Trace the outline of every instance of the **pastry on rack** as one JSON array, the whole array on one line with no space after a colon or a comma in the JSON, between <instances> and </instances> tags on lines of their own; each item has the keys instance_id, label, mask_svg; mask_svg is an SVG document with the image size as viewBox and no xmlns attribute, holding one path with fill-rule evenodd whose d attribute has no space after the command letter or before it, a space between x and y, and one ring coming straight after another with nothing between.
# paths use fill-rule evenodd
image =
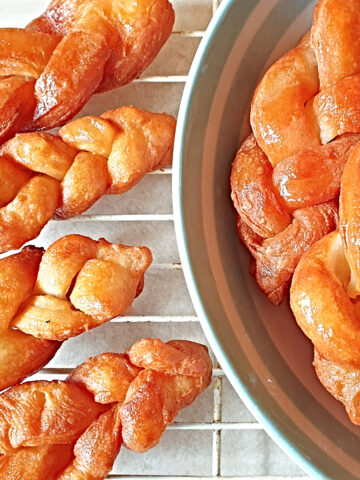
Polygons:
<instances>
[{"instance_id":1,"label":"pastry on rack","mask_svg":"<svg viewBox=\"0 0 360 480\"><path fill-rule=\"evenodd\" d=\"M300 327L313 343L315 352L314 365L320 381L334 397L343 403L352 422L360 426L360 405L359 401L360 381L360 312L359 308L360 278L360 144L353 149L345 168L341 183L339 231L332 232L313 245L300 261L295 271L292 283L290 297L292 310Z\"/></svg>"},{"instance_id":2,"label":"pastry on rack","mask_svg":"<svg viewBox=\"0 0 360 480\"><path fill-rule=\"evenodd\" d=\"M94 93L116 88L128 83L139 76L153 60L171 33L174 21L174 12L168 0L139 0L135 1L119 0L53 0L43 15L31 22L25 29L13 28L0 28L0 144L18 131L41 129L48 129L62 124L76 114Z\"/></svg>"},{"instance_id":3,"label":"pastry on rack","mask_svg":"<svg viewBox=\"0 0 360 480\"><path fill-rule=\"evenodd\" d=\"M80 235L68 235L58 240L44 252L41 248L25 247L20 253L0 259L0 289L2 293L0 300L0 391L19 382L42 367L52 358L63 341L96 327L119 315L123 315L143 289L144 274L153 259L150 250L145 247L130 247L118 244L112 244L103 239L96 241Z\"/></svg>"},{"instance_id":4,"label":"pastry on rack","mask_svg":"<svg viewBox=\"0 0 360 480\"><path fill-rule=\"evenodd\" d=\"M66 381L47 381L30 382L15 386L0 395L0 475L3 480L19 478L23 480L103 480L110 471L122 444L135 451L141 452L153 447L158 443L167 425L173 421L180 410L194 401L198 395L211 384L212 364L206 347L197 343L181 340L175 340L164 343L157 339L145 338L135 343L126 354L106 353L90 358L72 372Z\"/></svg>"},{"instance_id":5,"label":"pastry on rack","mask_svg":"<svg viewBox=\"0 0 360 480\"><path fill-rule=\"evenodd\" d=\"M0 253L19 248L28 241L36 237L52 217L66 218L83 213L105 193L124 193L141 180L146 173L159 169L171 164L176 120L169 115L152 113L131 107L122 107L105 112L102 116L87 116L76 119L62 127L57 135L44 132L32 132L19 134L6 142L0 149L0 175L3 180L0 186Z\"/></svg>"},{"instance_id":6,"label":"pastry on rack","mask_svg":"<svg viewBox=\"0 0 360 480\"><path fill-rule=\"evenodd\" d=\"M241 147L234 162L231 176L232 198L239 217L239 236L252 253L251 270L259 286L273 303L279 304L287 293L294 269L301 257L313 243L336 228L338 218L337 206L342 172L352 150L360 140L360 4L358 0L320 0L316 8L311 30L296 47L279 59L264 75L255 92L251 108L251 120L252 134Z\"/></svg>"}]
</instances>

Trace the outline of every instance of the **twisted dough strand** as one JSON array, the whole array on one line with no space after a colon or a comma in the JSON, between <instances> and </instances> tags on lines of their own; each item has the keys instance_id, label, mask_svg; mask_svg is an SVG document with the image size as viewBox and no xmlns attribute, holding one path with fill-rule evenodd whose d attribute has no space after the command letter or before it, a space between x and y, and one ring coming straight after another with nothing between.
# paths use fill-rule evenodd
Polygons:
<instances>
[{"instance_id":1,"label":"twisted dough strand","mask_svg":"<svg viewBox=\"0 0 360 480\"><path fill-rule=\"evenodd\" d=\"M360 349L359 278L360 239L359 222L360 195L359 190L360 168L360 144L353 149L345 168L341 183L339 231L333 232L323 238L309 249L299 262L294 275L290 294L291 306L298 324L314 344L314 364L318 377L328 391L343 403L352 422L360 426L359 391Z\"/></svg>"},{"instance_id":2,"label":"twisted dough strand","mask_svg":"<svg viewBox=\"0 0 360 480\"><path fill-rule=\"evenodd\" d=\"M168 423L173 422L179 410L193 402L198 395L209 386L211 380L212 364L205 346L181 340L164 343L156 339L144 339L134 344L127 354L105 353L89 359L72 372L66 382L31 382L16 386L0 395L0 453L0 470L1 478L10 480L22 474L22 480L44 479L51 480L103 480L111 469L122 443L136 451L145 451L158 443Z\"/></svg>"},{"instance_id":3,"label":"twisted dough strand","mask_svg":"<svg viewBox=\"0 0 360 480\"><path fill-rule=\"evenodd\" d=\"M0 144L18 131L53 128L60 125L75 115L95 92L112 89L128 83L139 76L153 60L169 36L174 22L174 12L168 0L139 0L135 3L124 0L53 0L44 14L30 23L25 29L9 28L0 29Z\"/></svg>"},{"instance_id":4,"label":"twisted dough strand","mask_svg":"<svg viewBox=\"0 0 360 480\"><path fill-rule=\"evenodd\" d=\"M133 107L122 107L108 112L99 117L88 116L77 119L62 127L57 136L44 132L36 132L19 134L4 144L0 150L0 171L6 179L0 186L0 252L18 248L38 235L47 222L54 216L61 218L68 218L84 212L104 194L125 192L141 180L146 173L169 165L172 160L173 141L175 130L175 119L165 114L156 114L140 110Z\"/></svg>"},{"instance_id":5,"label":"twisted dough strand","mask_svg":"<svg viewBox=\"0 0 360 480\"><path fill-rule=\"evenodd\" d=\"M36 371L50 360L64 340L80 334L98 326L116 316L123 315L142 290L144 274L152 260L151 251L145 247L129 247L118 244L111 244L102 239L97 242L89 238L78 235L69 235L57 241L43 253L41 249L26 246L20 253L0 260L0 287L3 294L0 299L0 390L15 384Z\"/></svg>"},{"instance_id":6,"label":"twisted dough strand","mask_svg":"<svg viewBox=\"0 0 360 480\"><path fill-rule=\"evenodd\" d=\"M360 43L360 0L347 0L340 2L333 0L320 0L315 11L312 29L297 46L282 57L267 71L256 89L251 106L251 124L253 133L242 145L233 164L231 180L232 198L239 217L239 236L254 256L249 270L254 274L259 286L273 303L279 304L285 296L294 270L300 258L314 242L336 228L337 220L336 203L339 194L341 176L352 149L360 140L360 88L360 59L358 47ZM297 221L313 216L311 231L309 221Z\"/></svg>"}]
</instances>

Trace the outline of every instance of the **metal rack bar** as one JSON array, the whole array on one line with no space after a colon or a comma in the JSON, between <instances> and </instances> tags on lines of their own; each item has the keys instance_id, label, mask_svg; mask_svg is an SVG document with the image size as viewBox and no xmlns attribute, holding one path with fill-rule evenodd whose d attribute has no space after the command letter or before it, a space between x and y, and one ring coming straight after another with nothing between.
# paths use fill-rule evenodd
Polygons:
<instances>
[{"instance_id":1,"label":"metal rack bar","mask_svg":"<svg viewBox=\"0 0 360 480\"><path fill-rule=\"evenodd\" d=\"M223 479L228 480L306 480L310 478L302 475L300 476L295 476L289 475L291 476L222 476ZM218 480L218 477L210 476L156 476L152 475L151 478L155 479L164 480ZM129 476L109 475L108 478L110 480L149 480L149 476Z\"/></svg>"},{"instance_id":2,"label":"metal rack bar","mask_svg":"<svg viewBox=\"0 0 360 480\"><path fill-rule=\"evenodd\" d=\"M58 222L58 221L65 222L105 222L117 222L144 221L148 222L169 221L173 221L175 217L171 214L126 214L122 215L108 214L103 215L87 214L76 216L69 218L65 220L61 219L55 219L51 221Z\"/></svg>"},{"instance_id":3,"label":"metal rack bar","mask_svg":"<svg viewBox=\"0 0 360 480\"><path fill-rule=\"evenodd\" d=\"M226 424L221 423L222 417L222 376L218 376L214 378L214 401L213 422L212 426L213 430L213 441L212 464L212 473L214 477L221 477L221 431ZM206 424L202 424L200 428L205 428ZM217 364L218 368L219 366L218 362Z\"/></svg>"}]
</instances>

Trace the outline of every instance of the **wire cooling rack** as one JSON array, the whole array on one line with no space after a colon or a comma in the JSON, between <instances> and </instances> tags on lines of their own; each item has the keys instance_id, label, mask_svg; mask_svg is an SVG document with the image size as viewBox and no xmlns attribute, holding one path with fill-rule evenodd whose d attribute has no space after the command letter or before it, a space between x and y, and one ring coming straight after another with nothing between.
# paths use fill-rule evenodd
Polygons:
<instances>
[{"instance_id":1,"label":"wire cooling rack","mask_svg":"<svg viewBox=\"0 0 360 480\"><path fill-rule=\"evenodd\" d=\"M153 250L154 262L146 276L144 290L127 316L115 319L99 328L65 343L50 364L33 378L42 379L64 379L72 369L88 357L104 351L123 351L135 341L144 336L155 336L163 339L184 338L207 343L193 309L183 276L175 239L171 199L171 168L148 175L137 187L124 195L104 197L84 215L64 221L52 221L34 243L45 247L61 236L70 233L79 233L98 238L102 236L113 242L147 245ZM152 477L163 480L208 479L222 478L245 480L303 480L308 477L273 443L238 398L224 375L220 366L214 358L214 384L190 407L181 412L175 424L169 427L158 447L142 455L122 449L109 478L113 480L128 479L147 480ZM95 96L80 114L99 114L108 109L128 104L155 111L163 111L176 115L192 58L210 20L222 0L172 0L177 16L173 34L159 56L140 79L128 86L115 91ZM22 26L44 9L49 0L0 0L0 26Z\"/></svg>"}]
</instances>

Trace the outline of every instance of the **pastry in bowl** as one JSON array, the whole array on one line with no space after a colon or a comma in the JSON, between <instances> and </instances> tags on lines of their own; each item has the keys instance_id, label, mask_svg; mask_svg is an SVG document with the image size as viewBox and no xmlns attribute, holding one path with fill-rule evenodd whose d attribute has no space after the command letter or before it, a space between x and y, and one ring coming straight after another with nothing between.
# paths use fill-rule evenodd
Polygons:
<instances>
[{"instance_id":1,"label":"pastry in bowl","mask_svg":"<svg viewBox=\"0 0 360 480\"><path fill-rule=\"evenodd\" d=\"M320 0L315 10L312 28L296 47L282 57L267 71L256 89L251 106L251 120L252 134L241 147L233 164L231 180L232 198L239 217L238 226L240 237L252 254L251 270L259 286L273 303L279 304L286 296L295 267L305 252L318 240L335 229L338 221L337 207L342 173L353 148L360 140L360 53L360 4L358 0Z\"/></svg>"},{"instance_id":2,"label":"pastry in bowl","mask_svg":"<svg viewBox=\"0 0 360 480\"><path fill-rule=\"evenodd\" d=\"M360 426L360 313L359 306L360 284L360 229L359 225L360 197L359 181L360 177L360 144L354 148L346 165L341 184L339 230L327 235L309 249L299 262L293 278L290 297L292 310L300 327L313 343L315 352L314 365L320 381L334 397L343 403L352 422Z\"/></svg>"}]
</instances>

